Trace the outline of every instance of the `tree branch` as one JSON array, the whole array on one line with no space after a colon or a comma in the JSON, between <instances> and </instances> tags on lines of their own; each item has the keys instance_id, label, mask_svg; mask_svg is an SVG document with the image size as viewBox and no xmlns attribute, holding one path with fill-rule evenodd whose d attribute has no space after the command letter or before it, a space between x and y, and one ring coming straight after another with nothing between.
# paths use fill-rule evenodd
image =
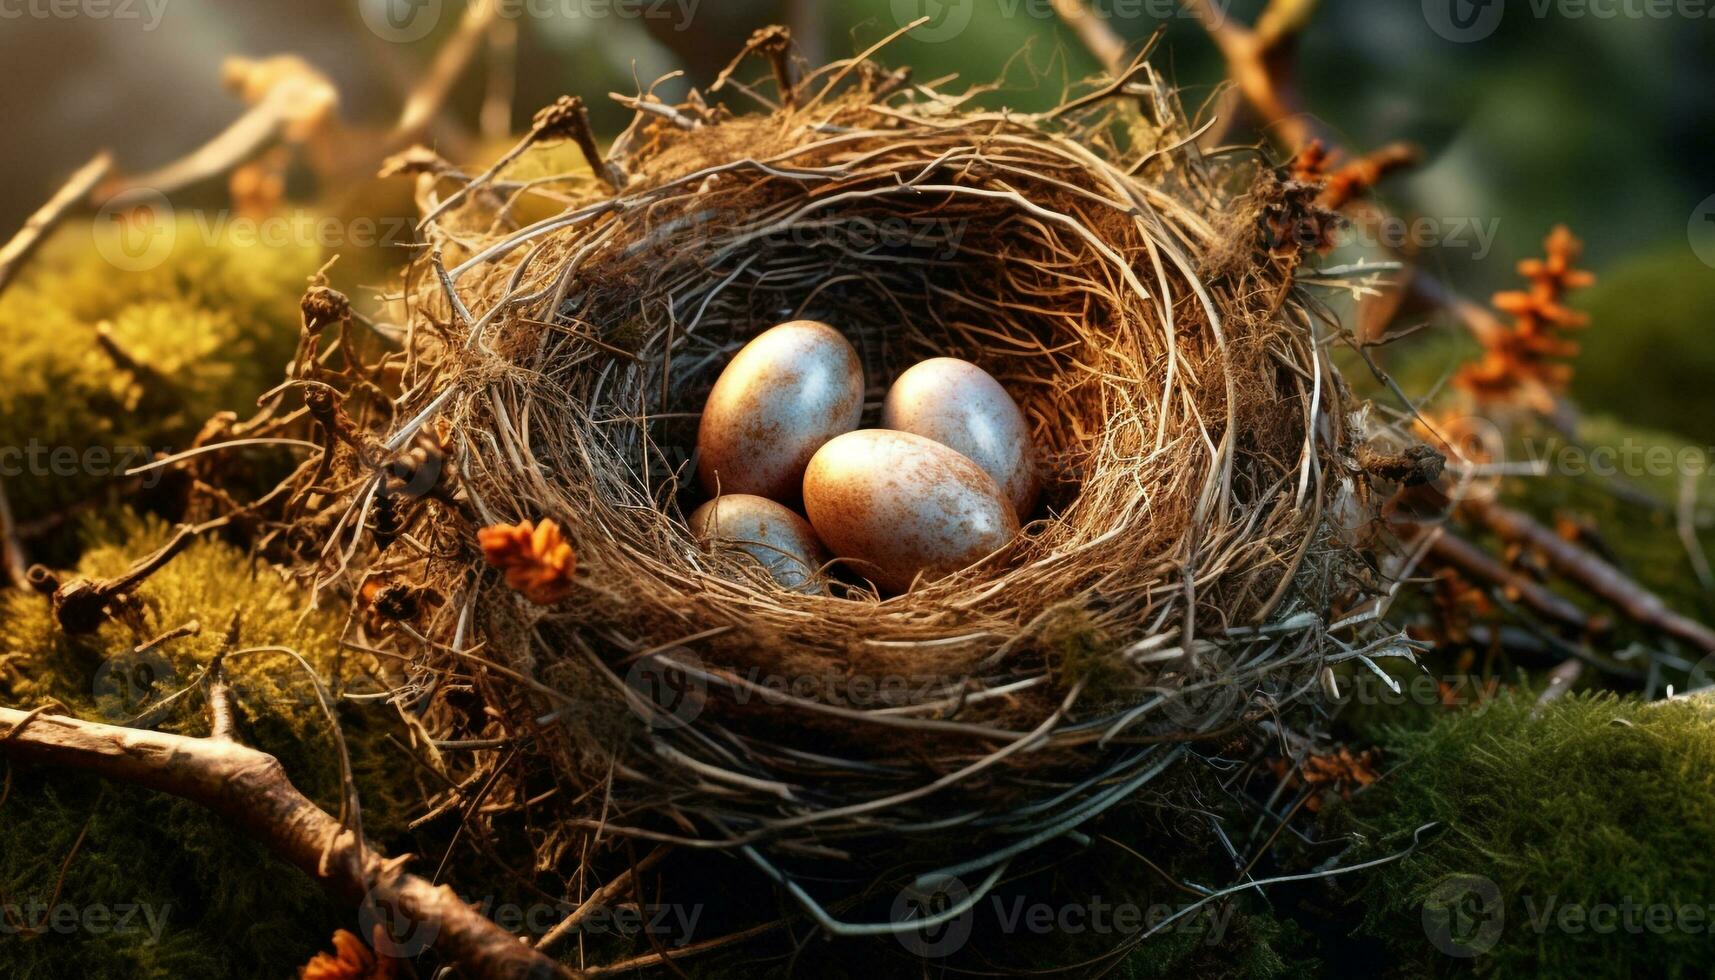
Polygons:
<instances>
[{"instance_id":1,"label":"tree branch","mask_svg":"<svg viewBox=\"0 0 1715 980\"><path fill-rule=\"evenodd\" d=\"M1119 78L1127 68L1126 43L1108 22L1100 17L1082 0L1052 0L1052 6L1057 15L1077 34L1082 42L1104 66L1110 75Z\"/></svg>"},{"instance_id":2,"label":"tree branch","mask_svg":"<svg viewBox=\"0 0 1715 980\"><path fill-rule=\"evenodd\" d=\"M275 757L232 741L195 738L84 721L73 718L0 708L0 755L16 761L85 771L198 803L225 818L351 905L372 903L408 917L416 927L415 933L474 977L492 980L571 980L579 976L530 948L464 903L451 889L403 872L398 861L389 861L296 789Z\"/></svg>"},{"instance_id":3,"label":"tree branch","mask_svg":"<svg viewBox=\"0 0 1715 980\"><path fill-rule=\"evenodd\" d=\"M71 210L87 200L95 188L110 172L113 160L104 150L77 171L55 195L28 219L18 233L0 249L0 293L4 290L18 270L50 232L58 225Z\"/></svg>"},{"instance_id":4,"label":"tree branch","mask_svg":"<svg viewBox=\"0 0 1715 980\"><path fill-rule=\"evenodd\" d=\"M0 576L5 576L0 581L8 582L12 585L22 587L28 583L28 563L20 541L17 526L3 482L0 482Z\"/></svg>"},{"instance_id":5,"label":"tree branch","mask_svg":"<svg viewBox=\"0 0 1715 980\"><path fill-rule=\"evenodd\" d=\"M1549 620L1581 632L1598 632L1606 625L1594 620L1577 606L1534 581L1514 572L1481 548L1441 528L1432 528L1428 532L1434 536L1431 546L1430 556L1473 578L1501 588L1515 596L1526 607Z\"/></svg>"},{"instance_id":6,"label":"tree branch","mask_svg":"<svg viewBox=\"0 0 1715 980\"><path fill-rule=\"evenodd\" d=\"M1504 540L1521 543L1542 553L1552 567L1567 579L1608 602L1633 621L1685 642L1705 652L1715 652L1715 631L1670 609L1662 599L1596 555L1562 537L1526 514L1492 502L1468 500L1461 505L1461 512L1484 525Z\"/></svg>"}]
</instances>

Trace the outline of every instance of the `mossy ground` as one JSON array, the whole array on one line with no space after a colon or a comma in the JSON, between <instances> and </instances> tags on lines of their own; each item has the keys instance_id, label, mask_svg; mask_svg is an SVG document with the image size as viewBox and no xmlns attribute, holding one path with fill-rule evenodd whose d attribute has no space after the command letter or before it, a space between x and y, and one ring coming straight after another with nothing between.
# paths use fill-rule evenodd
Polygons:
<instances>
[{"instance_id":1,"label":"mossy ground","mask_svg":"<svg viewBox=\"0 0 1715 980\"><path fill-rule=\"evenodd\" d=\"M19 520L25 522L99 494L127 466L147 460L134 454L182 449L209 416L223 409L249 414L259 393L277 382L296 345L299 328L298 298L323 259L318 245L235 241L193 217L180 217L159 232L172 248L134 265L114 243L121 230L100 224L70 224L48 241L0 298L0 332L6 340L5 372L0 381L0 469ZM96 339L103 323L122 352L144 367L142 374L122 369Z\"/></svg>"},{"instance_id":2,"label":"mossy ground","mask_svg":"<svg viewBox=\"0 0 1715 980\"><path fill-rule=\"evenodd\" d=\"M134 913L127 930L84 928L7 936L0 944L0 976L33 978L112 977L204 978L289 976L338 927L353 928L351 910L332 905L314 883L194 804L72 773L12 767L10 792L0 810L0 904L66 906L80 911L148 909L161 925L152 933L142 912ZM14 590L0 593L0 703L23 708L57 702L78 716L118 723L190 683L218 649L234 613L241 615L240 647L281 646L297 650L323 680L339 677L354 691L368 684L354 658L340 656L338 616L305 612L306 596L228 544L206 539L193 545L148 581L141 591L150 633L197 620L201 634L168 642L144 658L128 654L139 641L129 629L110 622L90 638L69 638L55 626L45 598ZM245 742L279 756L297 787L338 812L338 756L308 678L292 659L280 653L234 657L229 661ZM390 707L341 707L338 718L350 748L368 835L411 850L404 823L417 792L412 764L387 744ZM95 543L77 569L83 575L112 575L165 541L169 531L160 521L128 517L90 529ZM201 693L192 693L160 719L160 728L194 735L206 733Z\"/></svg>"},{"instance_id":3,"label":"mossy ground","mask_svg":"<svg viewBox=\"0 0 1715 980\"><path fill-rule=\"evenodd\" d=\"M1715 703L1698 699L1648 703L1608 695L1566 696L1540 708L1528 695L1499 698L1482 709L1451 714L1428 728L1392 730L1383 741L1399 765L1344 813L1377 855L1403 848L1418 828L1433 821L1444 830L1410 858L1380 868L1362 888L1353 910L1363 913L1357 930L1385 940L1404 975L1485 975L1499 977L1706 977L1711 973L1711 932L1715 925Z\"/></svg>"}]
</instances>

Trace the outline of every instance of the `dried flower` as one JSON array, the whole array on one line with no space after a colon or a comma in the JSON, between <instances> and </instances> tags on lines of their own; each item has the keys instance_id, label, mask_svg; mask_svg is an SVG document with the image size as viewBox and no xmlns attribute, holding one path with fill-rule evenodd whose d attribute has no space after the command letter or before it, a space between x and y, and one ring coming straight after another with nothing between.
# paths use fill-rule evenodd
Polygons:
<instances>
[{"instance_id":1,"label":"dried flower","mask_svg":"<svg viewBox=\"0 0 1715 980\"><path fill-rule=\"evenodd\" d=\"M1430 595L1435 611L1422 625L1411 630L1414 636L1448 647L1461 647L1470 643L1472 627L1479 624L1493 624L1499 612L1485 591L1456 570L1444 567L1436 570Z\"/></svg>"},{"instance_id":2,"label":"dried flower","mask_svg":"<svg viewBox=\"0 0 1715 980\"><path fill-rule=\"evenodd\" d=\"M536 525L528 519L516 525L496 525L479 530L478 537L486 562L504 571L507 584L533 602L542 605L553 605L571 593L576 562L575 552L565 540L558 525L551 518Z\"/></svg>"},{"instance_id":3,"label":"dried flower","mask_svg":"<svg viewBox=\"0 0 1715 980\"><path fill-rule=\"evenodd\" d=\"M335 932L332 940L336 953L317 953L300 972L300 980L391 980L396 976L395 959L377 955L354 934L343 929Z\"/></svg>"},{"instance_id":4,"label":"dried flower","mask_svg":"<svg viewBox=\"0 0 1715 980\"><path fill-rule=\"evenodd\" d=\"M1313 140L1296 155L1291 163L1293 179L1303 183L1317 185L1321 188L1317 203L1323 208L1336 211L1368 193L1389 173L1415 165L1422 155L1415 146L1403 143L1391 144L1348 163L1341 164L1339 151L1329 152L1321 141Z\"/></svg>"},{"instance_id":5,"label":"dried flower","mask_svg":"<svg viewBox=\"0 0 1715 980\"><path fill-rule=\"evenodd\" d=\"M1271 761L1271 769L1290 786L1300 783L1316 791L1305 801L1305 807L1312 812L1319 812L1325 802L1335 796L1350 800L1352 789L1370 785L1379 778L1375 768L1380 756L1379 749L1369 748L1355 754L1348 748L1343 746L1326 755L1309 755L1295 769L1287 758Z\"/></svg>"},{"instance_id":6,"label":"dried flower","mask_svg":"<svg viewBox=\"0 0 1715 980\"><path fill-rule=\"evenodd\" d=\"M1491 300L1496 309L1515 318L1512 327L1487 341L1484 356L1460 369L1455 382L1482 402L1515 402L1545 413L1553 410L1556 395L1564 391L1572 378L1572 367L1563 360L1576 356L1580 347L1563 334L1587 327L1589 318L1563 305L1567 292L1593 284L1593 274L1573 267L1582 250L1582 243L1564 226L1557 226L1545 241L1546 259L1521 261L1518 272L1531 282L1528 290L1499 292Z\"/></svg>"}]
</instances>

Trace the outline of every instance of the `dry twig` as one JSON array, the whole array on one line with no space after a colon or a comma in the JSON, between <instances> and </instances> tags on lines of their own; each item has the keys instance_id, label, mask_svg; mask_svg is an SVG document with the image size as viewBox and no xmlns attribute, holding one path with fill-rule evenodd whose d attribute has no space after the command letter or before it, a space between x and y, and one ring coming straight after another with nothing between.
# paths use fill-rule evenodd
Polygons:
<instances>
[{"instance_id":1,"label":"dry twig","mask_svg":"<svg viewBox=\"0 0 1715 980\"><path fill-rule=\"evenodd\" d=\"M576 974L531 949L478 913L449 889L403 871L401 860L388 860L296 789L274 756L223 738L204 739L95 723L68 717L0 708L0 754L15 761L86 772L175 796L209 808L356 908L361 902L408 916L435 948L474 977L507 980L523 977L572 979Z\"/></svg>"},{"instance_id":2,"label":"dry twig","mask_svg":"<svg viewBox=\"0 0 1715 980\"><path fill-rule=\"evenodd\" d=\"M1564 538L1525 513L1492 502L1473 500L1462 504L1461 512L1482 524L1504 540L1523 544L1541 553L1559 574L1606 601L1635 622L1687 643L1702 651L1715 652L1715 630L1670 610L1662 599L1596 555Z\"/></svg>"},{"instance_id":3,"label":"dry twig","mask_svg":"<svg viewBox=\"0 0 1715 980\"><path fill-rule=\"evenodd\" d=\"M21 267L45 238L64 218L69 212L84 202L110 171L113 160L108 152L99 153L75 173L52 198L30 217L19 231L0 251L0 293L4 291Z\"/></svg>"}]
</instances>

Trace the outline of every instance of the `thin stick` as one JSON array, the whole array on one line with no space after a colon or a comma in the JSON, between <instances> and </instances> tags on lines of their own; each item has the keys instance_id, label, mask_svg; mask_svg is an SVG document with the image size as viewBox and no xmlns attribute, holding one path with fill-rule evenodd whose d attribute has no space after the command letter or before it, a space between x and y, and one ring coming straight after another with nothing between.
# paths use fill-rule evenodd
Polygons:
<instances>
[{"instance_id":1,"label":"thin stick","mask_svg":"<svg viewBox=\"0 0 1715 980\"><path fill-rule=\"evenodd\" d=\"M0 481L0 571L12 585L21 586L26 585L28 563L17 533L17 527L3 481Z\"/></svg>"},{"instance_id":2,"label":"thin stick","mask_svg":"<svg viewBox=\"0 0 1715 980\"><path fill-rule=\"evenodd\" d=\"M1668 608L1665 601L1593 553L1561 537L1526 514L1491 502L1467 501L1460 509L1506 540L1523 543L1543 554L1553 568L1569 580L1605 600L1636 622L1709 652L1715 652L1715 631Z\"/></svg>"},{"instance_id":3,"label":"thin stick","mask_svg":"<svg viewBox=\"0 0 1715 980\"><path fill-rule=\"evenodd\" d=\"M1052 6L1056 14L1073 29L1083 43L1113 76L1118 77L1123 73L1127 66L1125 41L1113 29L1109 23L1098 15L1082 0L1052 0Z\"/></svg>"},{"instance_id":4,"label":"thin stick","mask_svg":"<svg viewBox=\"0 0 1715 980\"><path fill-rule=\"evenodd\" d=\"M1555 622L1582 632L1589 631L1591 624L1590 616L1567 600L1531 580L1514 573L1486 552L1467 541L1442 529L1436 529L1429 532L1434 535L1430 555L1464 573L1515 594L1521 603L1535 612Z\"/></svg>"},{"instance_id":5,"label":"thin stick","mask_svg":"<svg viewBox=\"0 0 1715 980\"><path fill-rule=\"evenodd\" d=\"M84 202L112 168L112 156L103 150L76 172L40 209L30 216L19 231L0 251L0 293L4 291L24 263L46 237L72 209Z\"/></svg>"},{"instance_id":6,"label":"thin stick","mask_svg":"<svg viewBox=\"0 0 1715 980\"><path fill-rule=\"evenodd\" d=\"M395 126L392 138L395 143L413 141L439 111L450 94L453 85L473 59L499 9L500 4L483 2L469 5L455 35L438 51L430 71L423 81L408 97Z\"/></svg>"},{"instance_id":7,"label":"thin stick","mask_svg":"<svg viewBox=\"0 0 1715 980\"><path fill-rule=\"evenodd\" d=\"M595 891L563 920L557 924L536 943L536 950L546 954L591 914L607 906L616 897L627 891L638 874L648 870L672 852L672 846L663 844L658 846L641 860L634 868L629 868Z\"/></svg>"}]
</instances>

